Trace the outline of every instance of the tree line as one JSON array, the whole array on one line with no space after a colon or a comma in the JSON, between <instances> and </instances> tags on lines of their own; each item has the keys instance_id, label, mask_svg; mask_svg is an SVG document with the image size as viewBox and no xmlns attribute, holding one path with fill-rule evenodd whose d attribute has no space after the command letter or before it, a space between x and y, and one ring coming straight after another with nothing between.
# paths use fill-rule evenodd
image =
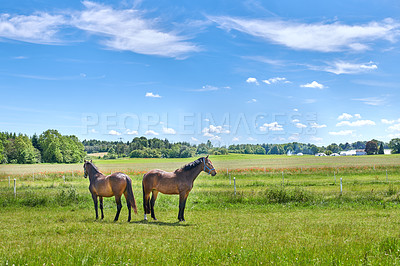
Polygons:
<instances>
[{"instance_id":1,"label":"tree line","mask_svg":"<svg viewBox=\"0 0 400 266\"><path fill-rule=\"evenodd\" d=\"M94 153L103 152L107 153L104 159L113 159L121 157L142 158L187 158L202 154L224 155L229 153L250 154L296 154L300 153L313 155L317 153L326 153L327 155L355 149L360 149L364 150L369 154L383 154L385 149L391 148L393 153L400 153L400 138L393 139L388 143L381 142L377 140L365 141L359 141L352 143L344 143L337 144L333 143L327 146L317 146L313 144L308 144L295 142L283 144L241 144L219 147L214 147L210 140L205 143L194 145L187 142L179 142L173 143L166 139L162 140L157 138L136 137L127 142L117 141L83 140L82 143L75 135L62 135L56 130L50 129L38 135L34 134L32 137L22 134L4 132L0 132L0 163L18 163L23 164L42 163L77 163L83 161L86 155Z\"/></svg>"},{"instance_id":2,"label":"tree line","mask_svg":"<svg viewBox=\"0 0 400 266\"><path fill-rule=\"evenodd\" d=\"M44 163L77 163L82 161L86 154L83 145L77 137L73 135L67 136L63 136L56 130L48 130L37 136L35 133L32 137L22 134L4 132L0 132L0 163L17 163L21 164Z\"/></svg>"},{"instance_id":3,"label":"tree line","mask_svg":"<svg viewBox=\"0 0 400 266\"><path fill-rule=\"evenodd\" d=\"M187 142L170 143L167 139L163 140L156 138L147 139L146 137L136 137L131 141L126 142L89 140L85 140L82 142L85 148L88 153L105 152L109 153L104 157L110 159L120 157L143 158L185 158L205 154L222 155L230 153L249 154L274 154L278 155L291 153L296 154L300 153L313 155L317 153L324 153L328 155L342 151L355 150L359 149L364 150L369 154L383 154L385 149L392 148L392 153L400 153L400 145L396 150L396 143L400 143L399 139L393 139L390 143L386 143L375 140L367 141L359 141L352 143L341 143L339 144L333 143L327 146L317 146L313 144L308 144L295 142L283 144L241 144L219 147L214 147L210 141L196 145L193 145Z\"/></svg>"}]
</instances>

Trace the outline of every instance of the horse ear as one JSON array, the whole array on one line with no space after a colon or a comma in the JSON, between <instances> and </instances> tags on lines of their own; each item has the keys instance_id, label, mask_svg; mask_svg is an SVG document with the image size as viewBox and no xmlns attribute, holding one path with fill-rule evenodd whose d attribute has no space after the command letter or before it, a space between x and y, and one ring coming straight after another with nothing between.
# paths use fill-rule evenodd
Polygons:
<instances>
[{"instance_id":1,"label":"horse ear","mask_svg":"<svg viewBox=\"0 0 400 266\"><path fill-rule=\"evenodd\" d=\"M92 163L92 160L89 161Z\"/></svg>"},{"instance_id":2,"label":"horse ear","mask_svg":"<svg viewBox=\"0 0 400 266\"><path fill-rule=\"evenodd\" d=\"M84 164L85 163L88 161L84 160Z\"/></svg>"},{"instance_id":3,"label":"horse ear","mask_svg":"<svg viewBox=\"0 0 400 266\"><path fill-rule=\"evenodd\" d=\"M208 159L209 155L207 155L206 159Z\"/></svg>"}]
</instances>

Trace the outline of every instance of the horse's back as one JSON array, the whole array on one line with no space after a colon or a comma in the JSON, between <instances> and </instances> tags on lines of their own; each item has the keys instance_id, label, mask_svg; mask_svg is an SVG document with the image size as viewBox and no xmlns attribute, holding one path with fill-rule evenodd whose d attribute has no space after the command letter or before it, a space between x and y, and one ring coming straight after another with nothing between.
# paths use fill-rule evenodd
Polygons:
<instances>
[{"instance_id":1,"label":"horse's back","mask_svg":"<svg viewBox=\"0 0 400 266\"><path fill-rule=\"evenodd\" d=\"M154 189L162 193L167 194L176 194L178 193L178 189L179 183L174 172L167 172L162 170L156 169L154 169L145 174L142 181L143 187L146 191L150 191Z\"/></svg>"},{"instance_id":2,"label":"horse's back","mask_svg":"<svg viewBox=\"0 0 400 266\"><path fill-rule=\"evenodd\" d=\"M131 179L127 175L121 172L115 172L105 177L104 184L103 189L104 187L103 193L108 195L107 196L109 197L115 195L119 195L123 193L126 189L127 185L127 179Z\"/></svg>"}]
</instances>

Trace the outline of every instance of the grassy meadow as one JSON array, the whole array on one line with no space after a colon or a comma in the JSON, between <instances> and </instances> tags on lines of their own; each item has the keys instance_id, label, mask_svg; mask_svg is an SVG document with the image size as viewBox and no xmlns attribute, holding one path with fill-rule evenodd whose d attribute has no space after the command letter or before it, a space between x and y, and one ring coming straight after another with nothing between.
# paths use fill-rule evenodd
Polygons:
<instances>
[{"instance_id":1,"label":"grassy meadow","mask_svg":"<svg viewBox=\"0 0 400 266\"><path fill-rule=\"evenodd\" d=\"M0 165L0 264L59 265L130 265L147 263L183 265L192 264L346 264L394 264L400 261L400 157L395 155L344 157L228 155L210 157L219 174L214 177L202 173L196 180L188 199L185 214L186 222L178 223L178 196L159 195L155 208L158 221L143 221L141 181L144 172L155 167L172 171L195 159L139 159L93 160L99 169L107 174L114 171L124 171L131 177L139 214L133 216L133 221L127 224L127 210L124 203L119 222L112 222L117 208L112 197L104 200L105 219L96 221L92 200L88 189L89 181L83 178L82 164L72 165ZM13 191L13 181L15 177L17 184L17 195ZM234 177L236 185L236 196L234 192ZM342 179L342 194L340 190L340 179Z\"/></svg>"}]
</instances>

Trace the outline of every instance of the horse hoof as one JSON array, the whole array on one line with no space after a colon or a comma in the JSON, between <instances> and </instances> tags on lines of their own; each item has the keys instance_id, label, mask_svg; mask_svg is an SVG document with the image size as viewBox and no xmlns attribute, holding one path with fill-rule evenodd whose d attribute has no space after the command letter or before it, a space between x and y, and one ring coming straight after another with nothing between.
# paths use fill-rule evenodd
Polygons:
<instances>
[{"instance_id":1,"label":"horse hoof","mask_svg":"<svg viewBox=\"0 0 400 266\"><path fill-rule=\"evenodd\" d=\"M157 218L153 218L154 221L157 221Z\"/></svg>"}]
</instances>

